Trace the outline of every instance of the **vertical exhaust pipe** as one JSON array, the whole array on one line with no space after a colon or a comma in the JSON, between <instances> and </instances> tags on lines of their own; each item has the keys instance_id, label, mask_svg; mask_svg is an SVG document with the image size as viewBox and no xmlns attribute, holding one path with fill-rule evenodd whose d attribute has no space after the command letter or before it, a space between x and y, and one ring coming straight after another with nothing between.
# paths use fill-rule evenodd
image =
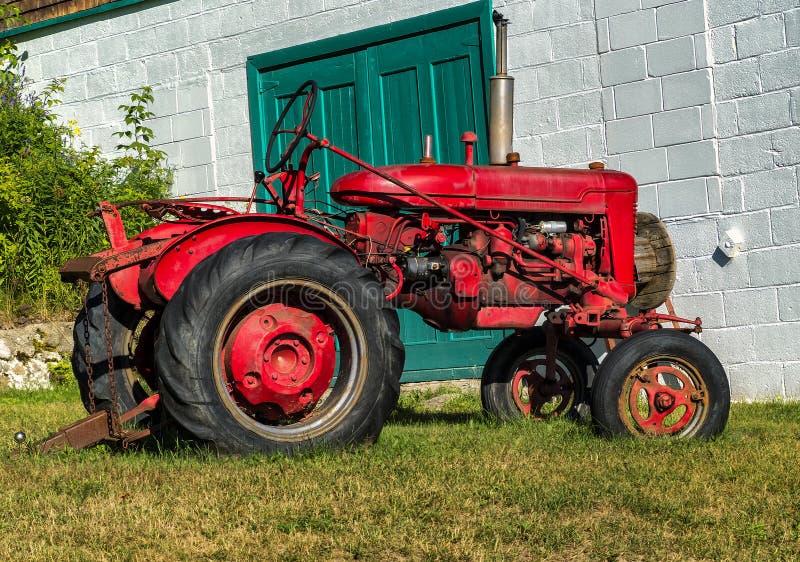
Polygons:
<instances>
[{"instance_id":1,"label":"vertical exhaust pipe","mask_svg":"<svg viewBox=\"0 0 800 562\"><path fill-rule=\"evenodd\" d=\"M513 152L512 140L513 136L513 108L514 78L508 75L507 38L507 28L509 21L495 9L493 13L493 20L496 26L496 39L497 75L490 77L490 112L489 135L489 147L490 165L507 165L507 155Z\"/></svg>"}]
</instances>

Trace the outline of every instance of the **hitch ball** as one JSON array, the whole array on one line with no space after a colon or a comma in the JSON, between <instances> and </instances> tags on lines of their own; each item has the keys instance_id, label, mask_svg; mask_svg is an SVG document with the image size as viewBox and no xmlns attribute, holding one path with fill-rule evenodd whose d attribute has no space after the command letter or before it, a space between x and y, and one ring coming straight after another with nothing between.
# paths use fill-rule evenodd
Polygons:
<instances>
[{"instance_id":1,"label":"hitch ball","mask_svg":"<svg viewBox=\"0 0 800 562\"><path fill-rule=\"evenodd\" d=\"M15 433L13 437L16 443L21 444L23 444L27 439L27 437L24 431L19 431Z\"/></svg>"}]
</instances>

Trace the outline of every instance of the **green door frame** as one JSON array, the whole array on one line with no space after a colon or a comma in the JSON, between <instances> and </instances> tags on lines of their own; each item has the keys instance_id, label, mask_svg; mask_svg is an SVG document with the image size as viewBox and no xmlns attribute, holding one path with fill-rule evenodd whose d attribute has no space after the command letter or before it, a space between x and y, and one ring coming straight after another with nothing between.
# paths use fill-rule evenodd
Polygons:
<instances>
[{"instance_id":1,"label":"green door frame","mask_svg":"<svg viewBox=\"0 0 800 562\"><path fill-rule=\"evenodd\" d=\"M383 43L472 21L478 20L482 39L481 48L485 76L491 76L495 73L494 42L488 39L493 37L492 8L491 0L479 0L471 3L412 18L317 41L248 57L246 65L249 112L253 161L255 169L260 169L265 154L268 131L263 129L264 117L260 97L262 90L261 77L264 72L304 62L327 58L331 56L361 49L369 45ZM485 99L488 100L488 81L485 87Z\"/></svg>"}]
</instances>

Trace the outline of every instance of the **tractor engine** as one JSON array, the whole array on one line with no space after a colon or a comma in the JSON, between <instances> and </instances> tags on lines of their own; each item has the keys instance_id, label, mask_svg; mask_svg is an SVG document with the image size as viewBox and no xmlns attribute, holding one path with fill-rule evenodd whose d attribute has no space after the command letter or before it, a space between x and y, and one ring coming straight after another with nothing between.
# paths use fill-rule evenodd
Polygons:
<instances>
[{"instance_id":1,"label":"tractor engine","mask_svg":"<svg viewBox=\"0 0 800 562\"><path fill-rule=\"evenodd\" d=\"M565 304L586 302L585 294L571 276L540 262L525 259L506 240L511 239L547 257L571 272L590 277L609 278L612 272L607 216L529 215L485 219L495 236L465 224L423 214L389 214L368 211L350 214L346 223L347 241L366 263L381 273L392 298L402 307L414 310L437 329L460 330L509 326L529 327L542 311ZM668 287L649 287L651 280L656 279L665 286L663 271L674 270L669 237L661 238L657 222L647 222L645 232L635 239L636 275L638 298L648 298L648 305L659 306L668 292Z\"/></svg>"}]
</instances>

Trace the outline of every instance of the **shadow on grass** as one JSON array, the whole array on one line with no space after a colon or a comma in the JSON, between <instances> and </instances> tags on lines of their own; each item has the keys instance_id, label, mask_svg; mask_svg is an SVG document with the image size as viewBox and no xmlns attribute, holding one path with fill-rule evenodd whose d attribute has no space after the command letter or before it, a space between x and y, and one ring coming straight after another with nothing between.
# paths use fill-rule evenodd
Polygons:
<instances>
[{"instance_id":1,"label":"shadow on grass","mask_svg":"<svg viewBox=\"0 0 800 562\"><path fill-rule=\"evenodd\" d=\"M480 412L455 412L433 411L421 411L417 409L398 406L390 416L386 422L396 425L415 425L438 424L442 423L451 424L458 424L479 423L488 424L492 422L491 418Z\"/></svg>"}]
</instances>

